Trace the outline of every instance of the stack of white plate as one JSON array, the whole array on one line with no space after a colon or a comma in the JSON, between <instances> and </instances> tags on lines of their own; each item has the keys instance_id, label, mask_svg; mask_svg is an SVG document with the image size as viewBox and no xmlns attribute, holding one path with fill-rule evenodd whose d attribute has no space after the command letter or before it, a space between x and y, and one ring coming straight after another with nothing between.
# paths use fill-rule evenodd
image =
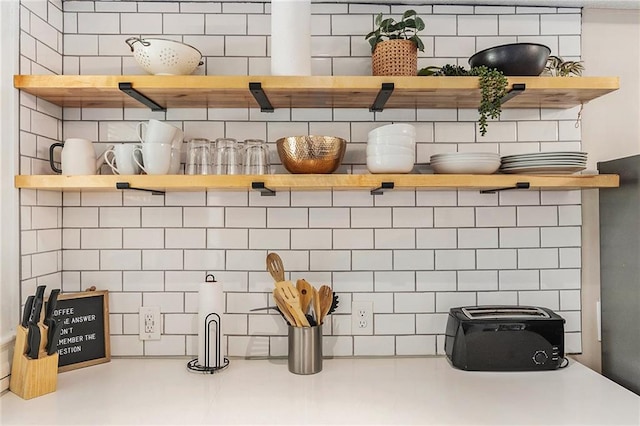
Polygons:
<instances>
[{"instance_id":1,"label":"stack of white plate","mask_svg":"<svg viewBox=\"0 0 640 426\"><path fill-rule=\"evenodd\" d=\"M473 153L451 153L435 154L430 157L430 164L435 173L444 174L491 174L496 172L500 166L500 156L496 153L481 152Z\"/></svg>"},{"instance_id":2,"label":"stack of white plate","mask_svg":"<svg viewBox=\"0 0 640 426\"><path fill-rule=\"evenodd\" d=\"M586 169L587 153L579 152L566 151L564 152L548 152L512 155L502 157L502 163L500 169L501 173L545 174L564 173L574 173Z\"/></svg>"},{"instance_id":3,"label":"stack of white plate","mask_svg":"<svg viewBox=\"0 0 640 426\"><path fill-rule=\"evenodd\" d=\"M369 132L366 150L367 158L367 167L370 173L409 173L413 168L415 161L415 155L416 133L415 127L409 124L392 124L379 127Z\"/></svg>"}]
</instances>

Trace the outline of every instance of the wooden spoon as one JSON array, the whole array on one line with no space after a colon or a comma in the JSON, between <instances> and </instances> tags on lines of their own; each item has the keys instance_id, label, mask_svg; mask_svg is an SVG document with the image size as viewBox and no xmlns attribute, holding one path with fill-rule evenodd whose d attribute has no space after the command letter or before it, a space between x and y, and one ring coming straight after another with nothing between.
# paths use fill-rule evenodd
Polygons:
<instances>
[{"instance_id":1,"label":"wooden spoon","mask_svg":"<svg viewBox=\"0 0 640 426\"><path fill-rule=\"evenodd\" d=\"M313 294L312 285L303 279L299 279L296 283L296 287L298 291L300 299L301 309L303 313L307 314L309 309L309 305L311 304L313 298Z\"/></svg>"},{"instance_id":2,"label":"wooden spoon","mask_svg":"<svg viewBox=\"0 0 640 426\"><path fill-rule=\"evenodd\" d=\"M321 306L320 299L318 291L315 287L312 286L313 296L313 305L314 317L318 326L321 325L320 317L321 313Z\"/></svg>"},{"instance_id":3,"label":"wooden spoon","mask_svg":"<svg viewBox=\"0 0 640 426\"><path fill-rule=\"evenodd\" d=\"M296 326L297 324L288 307L277 291L277 289L273 289L273 296L274 300L280 311L288 322L289 325Z\"/></svg>"},{"instance_id":4,"label":"wooden spoon","mask_svg":"<svg viewBox=\"0 0 640 426\"><path fill-rule=\"evenodd\" d=\"M276 282L285 281L285 275L283 263L281 257L276 253L268 253L266 260L266 265L269 272Z\"/></svg>"},{"instance_id":5,"label":"wooden spoon","mask_svg":"<svg viewBox=\"0 0 640 426\"><path fill-rule=\"evenodd\" d=\"M331 288L326 285L322 285L319 290L320 308L320 312L318 320L318 324L322 324L330 308L333 301L333 292Z\"/></svg>"},{"instance_id":6,"label":"wooden spoon","mask_svg":"<svg viewBox=\"0 0 640 426\"><path fill-rule=\"evenodd\" d=\"M277 287L276 290L290 308L289 310L299 326L309 327L310 325L305 315L302 311L300 305L300 298L297 289L288 281L285 281L276 283Z\"/></svg>"}]
</instances>

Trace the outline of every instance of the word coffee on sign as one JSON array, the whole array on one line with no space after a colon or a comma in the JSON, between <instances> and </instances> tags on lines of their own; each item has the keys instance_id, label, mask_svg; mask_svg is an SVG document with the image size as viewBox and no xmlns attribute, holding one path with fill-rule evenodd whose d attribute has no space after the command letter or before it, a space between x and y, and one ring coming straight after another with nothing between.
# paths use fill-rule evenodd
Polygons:
<instances>
[{"instance_id":1,"label":"word coffee on sign","mask_svg":"<svg viewBox=\"0 0 640 426\"><path fill-rule=\"evenodd\" d=\"M91 291L90 292L67 294L61 295L58 299L57 306L53 313L53 317L62 324L58 341L59 371L65 371L86 366L109 361L110 357L108 315L108 291Z\"/></svg>"}]
</instances>

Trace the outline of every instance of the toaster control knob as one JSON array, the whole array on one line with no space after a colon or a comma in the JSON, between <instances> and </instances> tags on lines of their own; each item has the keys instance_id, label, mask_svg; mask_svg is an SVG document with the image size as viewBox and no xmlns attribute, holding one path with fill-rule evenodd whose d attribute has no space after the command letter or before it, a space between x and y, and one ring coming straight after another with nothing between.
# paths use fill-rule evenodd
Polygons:
<instances>
[{"instance_id":1,"label":"toaster control knob","mask_svg":"<svg viewBox=\"0 0 640 426\"><path fill-rule=\"evenodd\" d=\"M537 350L533 356L533 360L535 364L539 365L543 364L548 360L548 356L545 351L541 350Z\"/></svg>"}]
</instances>

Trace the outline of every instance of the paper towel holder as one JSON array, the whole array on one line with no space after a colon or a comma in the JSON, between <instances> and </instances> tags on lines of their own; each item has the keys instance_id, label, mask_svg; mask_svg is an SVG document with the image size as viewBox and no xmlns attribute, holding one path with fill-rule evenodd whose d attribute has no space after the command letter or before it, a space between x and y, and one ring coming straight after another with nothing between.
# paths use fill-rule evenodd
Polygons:
<instances>
[{"instance_id":1,"label":"paper towel holder","mask_svg":"<svg viewBox=\"0 0 640 426\"><path fill-rule=\"evenodd\" d=\"M229 360L220 352L221 334L221 319L219 313L212 312L205 315L205 327L204 342L199 342L204 344L207 349L212 338L216 339L215 366L211 366L210 352L205 350L205 365L199 364L197 357L187 363L187 366L190 371L208 374L212 374L225 368L229 365ZM213 274L207 274L205 280L207 282L217 282ZM216 326L215 329L212 333L212 325Z\"/></svg>"}]
</instances>

